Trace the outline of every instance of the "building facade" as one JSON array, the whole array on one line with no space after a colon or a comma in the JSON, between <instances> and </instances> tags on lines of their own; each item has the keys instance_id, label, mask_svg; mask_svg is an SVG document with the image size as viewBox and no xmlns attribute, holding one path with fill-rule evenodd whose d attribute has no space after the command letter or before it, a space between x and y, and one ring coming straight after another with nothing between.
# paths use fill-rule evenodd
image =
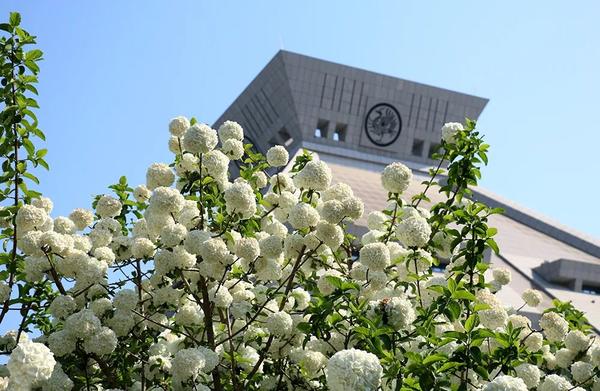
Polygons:
<instances>
[{"instance_id":1,"label":"building facade","mask_svg":"<svg viewBox=\"0 0 600 391\"><path fill-rule=\"evenodd\" d=\"M243 126L248 140L263 154L273 145L285 145L292 155L303 148L314 152L331 167L335 182L346 182L365 203L365 216L371 211L385 209L387 195L378 178L385 165L400 160L414 171L413 183L404 195L406 200L422 191L421 182L428 178L428 170L435 162L431 157L439 145L442 125L447 122L463 122L466 117L477 120L487 103L486 99L280 50L215 123L215 128L226 120L235 120ZM600 329L600 241L562 225L484 189L475 187L473 197L493 207L502 207L506 213L491 217L490 225L498 228L497 241L501 250L500 255L488 254L492 265L511 269L513 278L511 284L499 293L504 302L517 308L523 304L520 295L524 289L533 288L543 292L546 306L555 298L571 302L585 312L598 333ZM352 228L359 234L366 232L366 216ZM532 320L539 317L539 309L525 308ZM433 203L443 200L443 194L428 194Z\"/></svg>"}]
</instances>

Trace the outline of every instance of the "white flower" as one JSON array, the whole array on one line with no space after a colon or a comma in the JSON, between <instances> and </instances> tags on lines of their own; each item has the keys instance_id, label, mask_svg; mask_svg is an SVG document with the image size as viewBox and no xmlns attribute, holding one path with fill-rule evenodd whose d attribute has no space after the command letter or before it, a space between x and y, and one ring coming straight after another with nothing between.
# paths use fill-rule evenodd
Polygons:
<instances>
[{"instance_id":1,"label":"white flower","mask_svg":"<svg viewBox=\"0 0 600 391\"><path fill-rule=\"evenodd\" d=\"M571 365L571 373L573 377L573 380L580 384L593 378L594 371L594 367L591 363L581 361L577 361Z\"/></svg>"},{"instance_id":2,"label":"white flower","mask_svg":"<svg viewBox=\"0 0 600 391\"><path fill-rule=\"evenodd\" d=\"M64 327L65 331L74 338L85 338L99 331L101 327L100 321L92 311L87 309L84 309L71 315L65 320Z\"/></svg>"},{"instance_id":3,"label":"white flower","mask_svg":"<svg viewBox=\"0 0 600 391\"><path fill-rule=\"evenodd\" d=\"M320 217L318 212L311 205L304 203L299 203L291 209L288 218L289 223L296 229L301 229L310 227L314 227L318 222Z\"/></svg>"},{"instance_id":4,"label":"white flower","mask_svg":"<svg viewBox=\"0 0 600 391\"><path fill-rule=\"evenodd\" d=\"M532 307L537 307L541 302L543 298L541 293L539 291L532 289L526 289L522 294L522 298L525 302L528 305Z\"/></svg>"},{"instance_id":5,"label":"white flower","mask_svg":"<svg viewBox=\"0 0 600 391\"><path fill-rule=\"evenodd\" d=\"M178 137L182 137L187 130L190 126L190 121L186 117L182 116L177 116L170 121L169 126L169 130L172 135Z\"/></svg>"},{"instance_id":6,"label":"white flower","mask_svg":"<svg viewBox=\"0 0 600 391\"><path fill-rule=\"evenodd\" d=\"M416 314L413 305L409 300L399 297L393 297L385 302L385 310L388 315L388 323L397 330L406 330L416 319Z\"/></svg>"},{"instance_id":7,"label":"white flower","mask_svg":"<svg viewBox=\"0 0 600 391\"><path fill-rule=\"evenodd\" d=\"M494 269L493 270L493 277L495 281L501 285L506 285L510 283L511 279L511 271L505 268L496 268Z\"/></svg>"},{"instance_id":8,"label":"white flower","mask_svg":"<svg viewBox=\"0 0 600 391\"><path fill-rule=\"evenodd\" d=\"M312 160L307 163L294 177L294 182L296 186L300 188L321 191L326 190L330 185L332 178L331 170L330 169L325 162Z\"/></svg>"},{"instance_id":9,"label":"white flower","mask_svg":"<svg viewBox=\"0 0 600 391\"><path fill-rule=\"evenodd\" d=\"M178 190L170 187L156 187L149 201L149 208L153 211L166 214L177 213L182 209L185 202L184 198Z\"/></svg>"},{"instance_id":10,"label":"white flower","mask_svg":"<svg viewBox=\"0 0 600 391\"><path fill-rule=\"evenodd\" d=\"M572 386L570 382L564 378L556 374L552 374L546 376L543 381L538 388L538 391L565 391L569 390Z\"/></svg>"},{"instance_id":11,"label":"white flower","mask_svg":"<svg viewBox=\"0 0 600 391\"><path fill-rule=\"evenodd\" d=\"M336 183L330 187L325 190L322 194L322 198L324 202L331 200L335 200L342 201L348 198L354 197L353 191L351 187L347 184L343 183Z\"/></svg>"},{"instance_id":12,"label":"white flower","mask_svg":"<svg viewBox=\"0 0 600 391\"><path fill-rule=\"evenodd\" d=\"M374 354L355 349L350 349L337 352L328 360L326 375L327 385L331 391L374 391L379 388L383 371L378 358Z\"/></svg>"},{"instance_id":13,"label":"white flower","mask_svg":"<svg viewBox=\"0 0 600 391\"><path fill-rule=\"evenodd\" d=\"M431 234L431 229L426 219L416 216L401 220L396 229L396 235L403 244L408 247L424 247L427 243Z\"/></svg>"},{"instance_id":14,"label":"white flower","mask_svg":"<svg viewBox=\"0 0 600 391\"><path fill-rule=\"evenodd\" d=\"M168 187L172 185L175 179L175 176L172 170L167 164L161 163L153 163L148 167L146 175L146 185L148 189L153 190L158 187Z\"/></svg>"},{"instance_id":15,"label":"white flower","mask_svg":"<svg viewBox=\"0 0 600 391\"><path fill-rule=\"evenodd\" d=\"M540 382L541 373L539 369L536 365L529 364L527 363L523 363L516 367L515 368L518 377L523 380L527 388L534 388L538 386Z\"/></svg>"},{"instance_id":16,"label":"white flower","mask_svg":"<svg viewBox=\"0 0 600 391\"><path fill-rule=\"evenodd\" d=\"M389 220L389 217L387 216L383 213L379 211L371 211L367 217L367 225L370 230L376 230L383 231L385 228L385 222Z\"/></svg>"},{"instance_id":17,"label":"white flower","mask_svg":"<svg viewBox=\"0 0 600 391\"><path fill-rule=\"evenodd\" d=\"M292 331L293 321L291 317L287 312L283 311L279 311L275 312L271 312L268 316L266 322L266 327L270 333L277 337L281 337L287 335Z\"/></svg>"},{"instance_id":18,"label":"white flower","mask_svg":"<svg viewBox=\"0 0 600 391\"><path fill-rule=\"evenodd\" d=\"M368 268L377 271L381 271L390 265L390 257L389 250L385 244L380 242L368 244L362 247L360 251L359 261Z\"/></svg>"},{"instance_id":19,"label":"white flower","mask_svg":"<svg viewBox=\"0 0 600 391\"><path fill-rule=\"evenodd\" d=\"M139 237L132 240L131 251L134 258L140 258L138 259L146 258L150 258L154 255L155 247L154 243L150 239Z\"/></svg>"},{"instance_id":20,"label":"white flower","mask_svg":"<svg viewBox=\"0 0 600 391\"><path fill-rule=\"evenodd\" d=\"M53 317L57 319L61 319L65 318L77 310L77 305L74 298L70 296L62 295L58 295L52 302L48 308L48 310Z\"/></svg>"},{"instance_id":21,"label":"white flower","mask_svg":"<svg viewBox=\"0 0 600 391\"><path fill-rule=\"evenodd\" d=\"M179 307L175 316L175 322L180 325L185 326L195 326L200 324L204 318L204 314L201 309L200 306L194 303L189 303L180 307Z\"/></svg>"},{"instance_id":22,"label":"white flower","mask_svg":"<svg viewBox=\"0 0 600 391\"><path fill-rule=\"evenodd\" d=\"M201 373L205 365L205 358L200 350L193 348L186 349L183 349L176 353L171 363L172 367L173 380L177 388L178 384L191 378L194 379Z\"/></svg>"},{"instance_id":23,"label":"white flower","mask_svg":"<svg viewBox=\"0 0 600 391\"><path fill-rule=\"evenodd\" d=\"M45 345L27 340L20 342L11 354L7 364L8 371L10 372L10 385L11 389L20 390L28 390L40 385L41 382L49 379L52 374L56 362L51 351Z\"/></svg>"},{"instance_id":24,"label":"white flower","mask_svg":"<svg viewBox=\"0 0 600 391\"><path fill-rule=\"evenodd\" d=\"M260 254L265 257L273 258L277 258L281 254L283 250L283 243L281 237L270 235L259 241L260 250Z\"/></svg>"},{"instance_id":25,"label":"white flower","mask_svg":"<svg viewBox=\"0 0 600 391\"><path fill-rule=\"evenodd\" d=\"M449 144L453 144L455 142L455 138L458 132L463 131L464 129L462 123L451 122L449 123L444 124L441 130L442 136L442 140Z\"/></svg>"},{"instance_id":26,"label":"white flower","mask_svg":"<svg viewBox=\"0 0 600 391\"><path fill-rule=\"evenodd\" d=\"M144 185L139 185L134 189L133 194L137 202L144 202L148 201L151 195L152 194L150 189L149 189Z\"/></svg>"},{"instance_id":27,"label":"white flower","mask_svg":"<svg viewBox=\"0 0 600 391\"><path fill-rule=\"evenodd\" d=\"M54 206L52 200L49 198L41 196L41 197L33 199L31 202L31 205L36 206L34 207L40 208L46 211L48 214L52 212Z\"/></svg>"},{"instance_id":28,"label":"white flower","mask_svg":"<svg viewBox=\"0 0 600 391\"><path fill-rule=\"evenodd\" d=\"M412 173L410 169L402 163L398 162L394 162L384 168L381 178L383 186L388 192L395 193L401 193L405 191L409 186L412 180Z\"/></svg>"},{"instance_id":29,"label":"white flower","mask_svg":"<svg viewBox=\"0 0 600 391\"><path fill-rule=\"evenodd\" d=\"M243 129L240 124L234 121L227 120L221 125L218 130L218 135L222 143L229 140L243 141L244 135Z\"/></svg>"},{"instance_id":30,"label":"white flower","mask_svg":"<svg viewBox=\"0 0 600 391\"><path fill-rule=\"evenodd\" d=\"M527 391L527 387L525 383L521 378L517 378L505 375L496 377L492 382L488 383L483 387L482 391Z\"/></svg>"},{"instance_id":31,"label":"white flower","mask_svg":"<svg viewBox=\"0 0 600 391\"><path fill-rule=\"evenodd\" d=\"M273 147L268 150L266 156L268 164L273 167L279 167L287 165L289 159L289 155L286 149L282 146L278 145Z\"/></svg>"},{"instance_id":32,"label":"white flower","mask_svg":"<svg viewBox=\"0 0 600 391\"><path fill-rule=\"evenodd\" d=\"M543 337L540 332L535 332L530 335L523 341L526 348L529 352L537 352L542 348L543 342Z\"/></svg>"},{"instance_id":33,"label":"white flower","mask_svg":"<svg viewBox=\"0 0 600 391\"><path fill-rule=\"evenodd\" d=\"M347 217L352 220L356 220L360 219L363 214L364 210L364 205L363 201L356 197L349 197L342 200L342 205L344 210L343 214Z\"/></svg>"},{"instance_id":34,"label":"white flower","mask_svg":"<svg viewBox=\"0 0 600 391\"><path fill-rule=\"evenodd\" d=\"M89 353L94 353L100 355L100 356L112 353L115 349L117 345L118 341L115 332L111 329L107 327L103 327L89 337L85 339L83 346L85 351Z\"/></svg>"},{"instance_id":35,"label":"white flower","mask_svg":"<svg viewBox=\"0 0 600 391\"><path fill-rule=\"evenodd\" d=\"M43 209L36 207L32 205L25 204L19 208L16 217L16 225L20 231L24 232L29 231L33 229L42 227L48 217L47 212Z\"/></svg>"},{"instance_id":36,"label":"white flower","mask_svg":"<svg viewBox=\"0 0 600 391\"><path fill-rule=\"evenodd\" d=\"M338 224L345 216L345 210L343 205L341 201L333 199L334 200L329 200L320 205L320 213L322 218L328 222L332 224Z\"/></svg>"},{"instance_id":37,"label":"white flower","mask_svg":"<svg viewBox=\"0 0 600 391\"><path fill-rule=\"evenodd\" d=\"M568 333L565 339L565 346L570 350L577 352L585 351L588 347L590 342L590 338L580 330L573 330Z\"/></svg>"},{"instance_id":38,"label":"white flower","mask_svg":"<svg viewBox=\"0 0 600 391\"><path fill-rule=\"evenodd\" d=\"M299 287L295 288L291 291L292 298L294 296L296 308L301 311L307 308L310 302L311 298L310 293L303 289Z\"/></svg>"},{"instance_id":39,"label":"white flower","mask_svg":"<svg viewBox=\"0 0 600 391\"><path fill-rule=\"evenodd\" d=\"M569 330L569 327L567 322L562 316L555 312L548 312L543 314L539 322L544 334L548 340L553 342L562 340L566 335Z\"/></svg>"},{"instance_id":40,"label":"white flower","mask_svg":"<svg viewBox=\"0 0 600 391\"><path fill-rule=\"evenodd\" d=\"M205 124L196 123L187 130L183 138L183 146L186 151L197 154L199 153L204 154L214 149L218 142L217 132L209 126Z\"/></svg>"},{"instance_id":41,"label":"white flower","mask_svg":"<svg viewBox=\"0 0 600 391\"><path fill-rule=\"evenodd\" d=\"M82 230L91 225L94 220L94 216L92 211L86 209L80 208L76 208L78 209L73 210L69 216L69 218L75 223L77 230Z\"/></svg>"},{"instance_id":42,"label":"white flower","mask_svg":"<svg viewBox=\"0 0 600 391\"><path fill-rule=\"evenodd\" d=\"M201 230L192 230L194 231L189 231L184 241L184 246L187 251L198 256L201 252L202 244L211 238L211 234L209 232Z\"/></svg>"},{"instance_id":43,"label":"white flower","mask_svg":"<svg viewBox=\"0 0 600 391\"><path fill-rule=\"evenodd\" d=\"M242 215L242 217L246 219L252 216L256 213L256 199L253 188L245 181L239 181L234 183L225 190L224 197L225 199L227 212L231 214L238 213Z\"/></svg>"},{"instance_id":44,"label":"white flower","mask_svg":"<svg viewBox=\"0 0 600 391\"><path fill-rule=\"evenodd\" d=\"M557 351L555 355L556 361L556 365L561 368L566 368L570 366L574 359L577 353L566 348L562 348Z\"/></svg>"},{"instance_id":45,"label":"white flower","mask_svg":"<svg viewBox=\"0 0 600 391\"><path fill-rule=\"evenodd\" d=\"M244 149L243 142L238 140L232 139L228 139L223 143L222 150L227 157L232 160L237 160L241 159L244 153Z\"/></svg>"},{"instance_id":46,"label":"white flower","mask_svg":"<svg viewBox=\"0 0 600 391\"><path fill-rule=\"evenodd\" d=\"M54 231L63 234L74 234L76 230L76 227L73 221L66 217L60 216L56 218L55 217L53 225L54 227Z\"/></svg>"},{"instance_id":47,"label":"white flower","mask_svg":"<svg viewBox=\"0 0 600 391\"><path fill-rule=\"evenodd\" d=\"M215 306L223 308L230 306L233 301L233 298L226 287L222 286L217 287L217 285L209 290L209 295L212 301L214 301Z\"/></svg>"},{"instance_id":48,"label":"white flower","mask_svg":"<svg viewBox=\"0 0 600 391\"><path fill-rule=\"evenodd\" d=\"M160 235L162 244L168 247L174 247L178 245L185 239L187 235L187 231L186 227L181 224L177 223L178 224L168 225L163 228Z\"/></svg>"},{"instance_id":49,"label":"white flower","mask_svg":"<svg viewBox=\"0 0 600 391\"><path fill-rule=\"evenodd\" d=\"M344 234L343 230L340 226L328 223L329 222L321 221L317 224L315 233L317 238L321 241L333 251L337 250L344 240Z\"/></svg>"},{"instance_id":50,"label":"white flower","mask_svg":"<svg viewBox=\"0 0 600 391\"><path fill-rule=\"evenodd\" d=\"M219 178L226 178L230 160L225 154L218 150L213 150L203 155L202 164L203 173L207 174L214 178L215 180L219 180Z\"/></svg>"},{"instance_id":51,"label":"white flower","mask_svg":"<svg viewBox=\"0 0 600 391\"><path fill-rule=\"evenodd\" d=\"M479 311L479 315L481 324L485 327L493 330L506 324L508 317L506 310L500 307L495 307L493 308Z\"/></svg>"}]
</instances>

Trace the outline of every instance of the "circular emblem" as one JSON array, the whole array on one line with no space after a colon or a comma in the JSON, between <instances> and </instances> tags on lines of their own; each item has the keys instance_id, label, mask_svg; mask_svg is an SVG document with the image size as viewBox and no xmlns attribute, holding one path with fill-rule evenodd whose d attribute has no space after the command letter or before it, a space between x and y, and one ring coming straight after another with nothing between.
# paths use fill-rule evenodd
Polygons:
<instances>
[{"instance_id":1,"label":"circular emblem","mask_svg":"<svg viewBox=\"0 0 600 391\"><path fill-rule=\"evenodd\" d=\"M397 140L400 134L402 126L402 123L400 115L396 108L389 104L385 103L379 103L372 107L368 112L365 118L365 131L367 136L372 143L381 146L388 146Z\"/></svg>"}]
</instances>

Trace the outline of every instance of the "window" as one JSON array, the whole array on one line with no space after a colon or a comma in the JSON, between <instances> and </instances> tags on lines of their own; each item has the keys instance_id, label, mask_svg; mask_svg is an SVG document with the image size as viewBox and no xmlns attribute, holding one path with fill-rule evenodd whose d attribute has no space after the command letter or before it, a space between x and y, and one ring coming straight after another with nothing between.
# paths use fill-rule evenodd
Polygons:
<instances>
[{"instance_id":1,"label":"window","mask_svg":"<svg viewBox=\"0 0 600 391\"><path fill-rule=\"evenodd\" d=\"M327 138L328 133L329 121L319 119L317 125L315 129L314 136L316 138Z\"/></svg>"},{"instance_id":2,"label":"window","mask_svg":"<svg viewBox=\"0 0 600 391\"><path fill-rule=\"evenodd\" d=\"M292 144L294 140L289 133L285 127L283 128L282 128L278 131L279 137L281 141L282 144L287 147L288 146Z\"/></svg>"},{"instance_id":3,"label":"window","mask_svg":"<svg viewBox=\"0 0 600 391\"><path fill-rule=\"evenodd\" d=\"M346 124L338 123L337 123L332 137L334 141L339 141L343 142L346 138L347 126Z\"/></svg>"},{"instance_id":4,"label":"window","mask_svg":"<svg viewBox=\"0 0 600 391\"><path fill-rule=\"evenodd\" d=\"M424 140L414 139L412 149L412 154L415 156L422 156L424 145Z\"/></svg>"},{"instance_id":5,"label":"window","mask_svg":"<svg viewBox=\"0 0 600 391\"><path fill-rule=\"evenodd\" d=\"M431 143L429 147L428 157L431 159L432 159L434 154L439 152L440 151L440 147L441 145L437 143Z\"/></svg>"},{"instance_id":6,"label":"window","mask_svg":"<svg viewBox=\"0 0 600 391\"><path fill-rule=\"evenodd\" d=\"M596 286L584 285L582 287L582 293L584 293L594 295L600 295L600 287Z\"/></svg>"}]
</instances>

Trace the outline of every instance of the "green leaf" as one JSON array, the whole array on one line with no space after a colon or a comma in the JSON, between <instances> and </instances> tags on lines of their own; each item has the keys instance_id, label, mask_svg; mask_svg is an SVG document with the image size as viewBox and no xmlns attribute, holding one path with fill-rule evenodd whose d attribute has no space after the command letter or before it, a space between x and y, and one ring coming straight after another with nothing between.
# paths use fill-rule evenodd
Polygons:
<instances>
[{"instance_id":1,"label":"green leaf","mask_svg":"<svg viewBox=\"0 0 600 391\"><path fill-rule=\"evenodd\" d=\"M9 22L12 27L16 27L20 24L21 20L21 15L17 12L11 12L10 15Z\"/></svg>"},{"instance_id":2,"label":"green leaf","mask_svg":"<svg viewBox=\"0 0 600 391\"><path fill-rule=\"evenodd\" d=\"M476 326L477 320L477 315L475 314L473 314L469 316L469 317L465 322L464 329L468 332L472 331L475 326Z\"/></svg>"},{"instance_id":3,"label":"green leaf","mask_svg":"<svg viewBox=\"0 0 600 391\"><path fill-rule=\"evenodd\" d=\"M448 358L444 355L440 354L433 354L428 356L421 362L425 365L433 363L447 359Z\"/></svg>"},{"instance_id":4,"label":"green leaf","mask_svg":"<svg viewBox=\"0 0 600 391\"><path fill-rule=\"evenodd\" d=\"M465 290L457 290L452 294L452 298L459 299L465 299L470 301L474 301L475 299L475 295L472 294L472 293Z\"/></svg>"},{"instance_id":5,"label":"green leaf","mask_svg":"<svg viewBox=\"0 0 600 391\"><path fill-rule=\"evenodd\" d=\"M38 49L35 49L30 51L25 54L25 60L29 60L34 61L39 59L42 57L43 53L42 51Z\"/></svg>"}]
</instances>

